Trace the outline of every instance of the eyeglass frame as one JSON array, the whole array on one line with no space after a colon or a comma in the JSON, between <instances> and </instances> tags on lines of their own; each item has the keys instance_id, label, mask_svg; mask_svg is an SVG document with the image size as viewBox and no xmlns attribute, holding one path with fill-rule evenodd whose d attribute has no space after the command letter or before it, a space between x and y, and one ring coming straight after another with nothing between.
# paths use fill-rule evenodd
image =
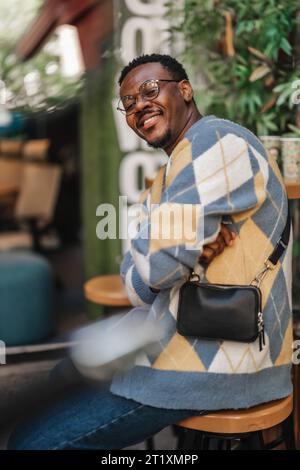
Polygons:
<instances>
[{"instance_id":1,"label":"eyeglass frame","mask_svg":"<svg viewBox=\"0 0 300 470\"><path fill-rule=\"evenodd\" d=\"M144 102L143 97L143 96L140 91L143 86L148 82L153 82L157 84L157 95L154 97L150 99L148 98L149 101L156 99L160 92L159 82L174 82L178 83L182 81L184 79L175 80L174 78L173 80L169 79L147 79L139 86L138 93L135 95L125 95L119 98L117 109L118 110L124 115L126 116L130 116L131 114L135 113L135 108L137 101L137 97L139 94ZM134 107L132 111L128 114L124 108L120 108L120 106L119 105L123 98L128 98L126 97L134 98L135 100Z\"/></svg>"}]
</instances>

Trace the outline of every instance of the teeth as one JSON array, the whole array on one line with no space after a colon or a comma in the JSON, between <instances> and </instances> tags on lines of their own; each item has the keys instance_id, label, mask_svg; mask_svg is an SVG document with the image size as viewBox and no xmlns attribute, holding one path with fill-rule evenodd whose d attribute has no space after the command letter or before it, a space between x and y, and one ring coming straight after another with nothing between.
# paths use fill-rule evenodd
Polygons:
<instances>
[{"instance_id":1,"label":"teeth","mask_svg":"<svg viewBox=\"0 0 300 470\"><path fill-rule=\"evenodd\" d=\"M149 118L144 121L144 125L152 120L156 117L156 116L156 115Z\"/></svg>"}]
</instances>

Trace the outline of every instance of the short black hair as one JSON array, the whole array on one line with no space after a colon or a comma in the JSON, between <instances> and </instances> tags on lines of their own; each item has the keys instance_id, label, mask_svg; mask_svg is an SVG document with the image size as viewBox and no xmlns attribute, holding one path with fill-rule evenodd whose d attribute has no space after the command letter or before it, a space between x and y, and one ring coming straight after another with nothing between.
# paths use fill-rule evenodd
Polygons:
<instances>
[{"instance_id":1,"label":"short black hair","mask_svg":"<svg viewBox=\"0 0 300 470\"><path fill-rule=\"evenodd\" d=\"M176 80L189 80L186 72L183 66L174 58L168 55L157 54L148 54L142 55L134 59L127 65L122 69L118 82L120 86L121 85L126 75L133 69L141 65L155 62L159 63L171 73L172 77Z\"/></svg>"}]
</instances>

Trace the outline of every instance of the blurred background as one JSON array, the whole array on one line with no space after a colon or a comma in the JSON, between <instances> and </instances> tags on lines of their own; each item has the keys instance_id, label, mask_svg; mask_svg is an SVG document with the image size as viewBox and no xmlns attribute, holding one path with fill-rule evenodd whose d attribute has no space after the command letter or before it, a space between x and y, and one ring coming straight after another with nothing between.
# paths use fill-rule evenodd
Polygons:
<instances>
[{"instance_id":1,"label":"blurred background","mask_svg":"<svg viewBox=\"0 0 300 470\"><path fill-rule=\"evenodd\" d=\"M28 372L43 375L68 346L68 333L78 326L89 323L101 315L107 315L131 307L117 275L127 242L118 238L126 208L119 208L118 196L126 196L129 205L135 203L146 179L151 179L165 158L162 152L152 150L128 129L123 115L116 111L118 90L117 79L121 68L137 55L154 52L172 54L182 61L190 76L201 113L232 119L248 127L262 139L266 148L275 156L286 183L294 223L293 296L296 335L300 334L300 285L299 270L300 248L299 236L300 158L300 2L296 0L184 0L177 1L149 0L2 0L0 4L0 339L6 343L6 362L12 368L0 368L0 373L12 382L2 381L3 393L10 394L13 388ZM116 209L116 235L114 239L99 239L96 234L97 225L105 216L96 209L102 203L112 203Z\"/></svg>"}]
</instances>

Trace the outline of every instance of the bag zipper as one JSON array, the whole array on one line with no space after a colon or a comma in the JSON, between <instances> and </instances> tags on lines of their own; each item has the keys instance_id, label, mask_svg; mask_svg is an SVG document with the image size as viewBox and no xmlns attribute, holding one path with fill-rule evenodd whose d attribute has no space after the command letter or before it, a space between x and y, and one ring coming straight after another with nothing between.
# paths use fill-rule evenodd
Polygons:
<instances>
[{"instance_id":1,"label":"bag zipper","mask_svg":"<svg viewBox=\"0 0 300 470\"><path fill-rule=\"evenodd\" d=\"M258 326L259 344L259 350L261 351L263 350L263 346L265 346L265 332L263 316L262 311L258 312Z\"/></svg>"}]
</instances>

